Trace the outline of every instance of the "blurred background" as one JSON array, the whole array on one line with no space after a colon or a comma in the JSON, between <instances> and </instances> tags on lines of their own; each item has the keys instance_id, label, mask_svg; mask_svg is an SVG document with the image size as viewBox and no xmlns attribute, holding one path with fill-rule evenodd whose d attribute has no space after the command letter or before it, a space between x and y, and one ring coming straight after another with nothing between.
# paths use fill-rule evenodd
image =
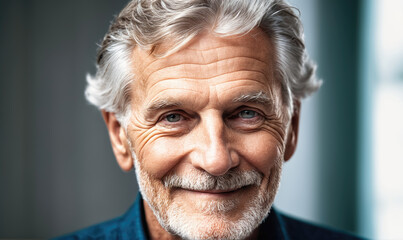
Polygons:
<instances>
[{"instance_id":1,"label":"blurred background","mask_svg":"<svg viewBox=\"0 0 403 240\"><path fill-rule=\"evenodd\" d=\"M85 101L83 93L85 86L85 73L95 73L96 49L114 16L125 6L127 0L0 0L0 238L47 238L70 232L121 215L132 204L137 192L134 173L123 173L115 161L104 124L99 112ZM318 64L318 76L325 81L322 88L316 95L303 101L299 145L295 155L285 166L281 187L275 205L284 212L317 223L349 231L368 238L379 239L403 239L403 170L403 121L403 0L333 0L329 1L311 0L291 0L292 4L299 8L304 25L306 44L311 56Z\"/></svg>"}]
</instances>

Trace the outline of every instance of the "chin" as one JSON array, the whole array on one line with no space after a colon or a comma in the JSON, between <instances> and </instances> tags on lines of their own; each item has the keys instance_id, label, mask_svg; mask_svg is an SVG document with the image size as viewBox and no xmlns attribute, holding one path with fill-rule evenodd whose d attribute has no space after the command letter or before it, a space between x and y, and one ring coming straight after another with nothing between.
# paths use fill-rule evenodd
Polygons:
<instances>
[{"instance_id":1,"label":"chin","mask_svg":"<svg viewBox=\"0 0 403 240\"><path fill-rule=\"evenodd\" d=\"M256 196L245 207L237 219L229 218L226 213L217 213L203 214L186 211L183 210L185 209L180 203L174 202L168 208L166 230L185 239L234 239L244 239L251 235L256 228L257 228L267 215L271 207L271 203L265 193L261 193ZM240 211L235 209L234 209L234 211Z\"/></svg>"}]
</instances>

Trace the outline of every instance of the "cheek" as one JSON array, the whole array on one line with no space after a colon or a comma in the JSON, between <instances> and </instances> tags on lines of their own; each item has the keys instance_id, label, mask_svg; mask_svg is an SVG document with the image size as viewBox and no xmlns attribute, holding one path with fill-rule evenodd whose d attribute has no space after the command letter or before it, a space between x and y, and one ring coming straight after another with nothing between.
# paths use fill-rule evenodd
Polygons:
<instances>
[{"instance_id":1,"label":"cheek","mask_svg":"<svg viewBox=\"0 0 403 240\"><path fill-rule=\"evenodd\" d=\"M243 139L239 145L238 151L242 157L244 159L257 170L262 173L267 177L270 175L270 171L277 162L282 160L282 156L281 151L282 147L280 143L270 134L264 131L251 134L246 134L246 136L239 137L238 139Z\"/></svg>"},{"instance_id":2,"label":"cheek","mask_svg":"<svg viewBox=\"0 0 403 240\"><path fill-rule=\"evenodd\" d=\"M143 169L149 174L158 179L160 179L164 176L171 170L180 162L184 155L184 146L183 142L180 138L156 136L147 141L139 142L136 148L136 154L138 158Z\"/></svg>"}]
</instances>

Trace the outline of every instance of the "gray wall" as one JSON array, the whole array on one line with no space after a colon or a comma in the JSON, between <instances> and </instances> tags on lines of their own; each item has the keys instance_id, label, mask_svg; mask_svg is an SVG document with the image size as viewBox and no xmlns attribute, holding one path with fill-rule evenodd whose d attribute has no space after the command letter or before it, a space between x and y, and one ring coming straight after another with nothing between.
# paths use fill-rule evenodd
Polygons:
<instances>
[{"instance_id":1,"label":"gray wall","mask_svg":"<svg viewBox=\"0 0 403 240\"><path fill-rule=\"evenodd\" d=\"M100 42L112 18L126 4L125 0L72 0L68 1L52 0L14 0L0 2L0 112L0 238L13 237L24 237L45 238L68 232L120 215L130 206L137 192L134 173L123 173L114 160L106 130L99 112L87 104L83 96L86 72L94 72L96 44ZM318 0L292 0L294 4L300 8L306 31L307 46L313 56L319 63L319 75L325 82L321 93L303 102L299 145L295 157L286 164L282 184L276 203L279 208L289 213L317 222L356 232L356 144L357 140L356 125L357 59L356 38L358 6L357 1L330 1L325 4Z\"/></svg>"},{"instance_id":2,"label":"gray wall","mask_svg":"<svg viewBox=\"0 0 403 240\"><path fill-rule=\"evenodd\" d=\"M285 212L304 219L319 222L320 210L318 207L320 180L320 164L318 147L320 143L319 138L318 118L320 113L319 108L320 101L319 94L316 93L311 96L303 100L301 106L301 114L298 145L295 153L291 160L284 165L281 185L275 201L276 207ZM301 11L301 19L304 25L305 41L310 57L317 62L319 55L318 43L319 39L318 22L319 18L318 9L318 2L321 0L293 0L289 2Z\"/></svg>"},{"instance_id":3,"label":"gray wall","mask_svg":"<svg viewBox=\"0 0 403 240\"><path fill-rule=\"evenodd\" d=\"M133 173L123 173L116 164L110 146L108 137L100 113L86 103L83 94L86 72L94 72L96 49L114 15L125 5L126 1L77 0L73 1L35 0L14 0L12 1L0 1L0 21L1 27L0 48L1 109L0 164L0 237L49 237L63 233L116 216L124 212L135 198L137 187Z\"/></svg>"},{"instance_id":4,"label":"gray wall","mask_svg":"<svg viewBox=\"0 0 403 240\"><path fill-rule=\"evenodd\" d=\"M319 207L321 210L320 217L333 225L340 226L354 232L357 228L357 199L360 192L357 188L358 144L358 132L360 108L358 104L359 98L359 84L358 77L360 73L359 62L360 7L358 1L340 0L338 1L319 2L321 20L319 26L320 36L319 47L320 51L319 58L321 65L319 73L326 81L319 94L321 99L319 107L321 113L319 117L320 138L321 140L319 156L320 160L320 177L321 181L320 190L323 194L320 195Z\"/></svg>"},{"instance_id":5,"label":"gray wall","mask_svg":"<svg viewBox=\"0 0 403 240\"><path fill-rule=\"evenodd\" d=\"M297 150L293 158L285 164L282 182L279 193L276 199L276 205L285 212L314 222L358 233L358 197L361 192L357 187L359 154L358 142L363 140L359 139L358 126L363 123L358 122L360 112L359 99L359 85L358 76L360 72L359 61L359 37L361 25L360 18L363 10L360 6L360 1L342 0L323 1L319 0L290 0L292 4L299 8L301 12L301 18L304 24L306 44L311 56L318 64L318 76L323 80L323 84L318 93L302 102L299 143Z\"/></svg>"}]
</instances>

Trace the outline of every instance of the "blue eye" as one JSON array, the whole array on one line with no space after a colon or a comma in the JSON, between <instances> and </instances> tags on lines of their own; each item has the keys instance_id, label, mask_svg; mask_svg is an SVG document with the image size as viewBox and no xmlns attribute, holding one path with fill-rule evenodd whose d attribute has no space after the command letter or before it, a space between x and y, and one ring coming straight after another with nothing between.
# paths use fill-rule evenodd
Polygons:
<instances>
[{"instance_id":1,"label":"blue eye","mask_svg":"<svg viewBox=\"0 0 403 240\"><path fill-rule=\"evenodd\" d=\"M248 110L244 110L240 112L239 112L238 116L245 119L249 119L253 118L257 116L257 112L256 111Z\"/></svg>"},{"instance_id":2,"label":"blue eye","mask_svg":"<svg viewBox=\"0 0 403 240\"><path fill-rule=\"evenodd\" d=\"M182 116L179 114L170 114L165 117L166 121L171 122L177 122L181 120Z\"/></svg>"}]
</instances>

